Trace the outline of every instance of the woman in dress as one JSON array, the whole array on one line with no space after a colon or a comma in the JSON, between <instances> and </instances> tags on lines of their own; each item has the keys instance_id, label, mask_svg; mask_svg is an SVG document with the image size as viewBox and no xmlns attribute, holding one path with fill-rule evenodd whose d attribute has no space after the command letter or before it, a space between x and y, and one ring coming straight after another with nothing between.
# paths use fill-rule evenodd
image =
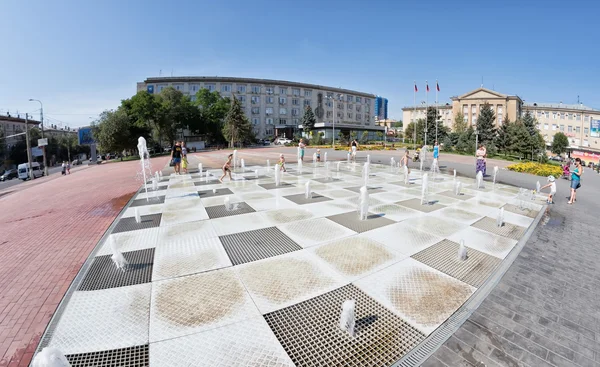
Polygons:
<instances>
[{"instance_id":1,"label":"woman in dress","mask_svg":"<svg viewBox=\"0 0 600 367\"><path fill-rule=\"evenodd\" d=\"M476 174L482 171L482 175L485 175L486 169L486 150L483 144L480 144L479 147L476 152Z\"/></svg>"},{"instance_id":2,"label":"woman in dress","mask_svg":"<svg viewBox=\"0 0 600 367\"><path fill-rule=\"evenodd\" d=\"M574 201L576 201L576 190L581 186L580 181L581 183L581 177L583 173L583 167L581 163L581 159L576 157L575 162L575 168L571 173L571 194L570 199L567 204L573 204Z\"/></svg>"}]
</instances>

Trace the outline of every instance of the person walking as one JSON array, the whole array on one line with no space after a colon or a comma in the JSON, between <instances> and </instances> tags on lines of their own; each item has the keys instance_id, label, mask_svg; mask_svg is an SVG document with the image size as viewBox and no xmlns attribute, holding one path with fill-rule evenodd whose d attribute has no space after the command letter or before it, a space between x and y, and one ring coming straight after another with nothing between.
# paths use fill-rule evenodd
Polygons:
<instances>
[{"instance_id":1,"label":"person walking","mask_svg":"<svg viewBox=\"0 0 600 367\"><path fill-rule=\"evenodd\" d=\"M219 180L222 184L223 177L224 179L226 175L229 174L230 181L232 181L231 172L231 165L233 157L233 154L229 154L226 163L222 166L223 174L219 179Z\"/></svg>"},{"instance_id":2,"label":"person walking","mask_svg":"<svg viewBox=\"0 0 600 367\"><path fill-rule=\"evenodd\" d=\"M179 142L177 141L176 141L172 149L171 154L171 159L173 163L175 174L180 174L181 166L182 152L182 148Z\"/></svg>"},{"instance_id":3,"label":"person walking","mask_svg":"<svg viewBox=\"0 0 600 367\"><path fill-rule=\"evenodd\" d=\"M181 144L182 154L182 168L185 174L186 173L187 175L188 171L188 166L187 153L187 149L185 146L185 142L183 141L181 141L180 146Z\"/></svg>"},{"instance_id":4,"label":"person walking","mask_svg":"<svg viewBox=\"0 0 600 367\"><path fill-rule=\"evenodd\" d=\"M66 163L64 160L61 167L62 169L62 175L66 175Z\"/></svg>"},{"instance_id":5,"label":"person walking","mask_svg":"<svg viewBox=\"0 0 600 367\"><path fill-rule=\"evenodd\" d=\"M568 204L573 204L576 200L576 190L581 187L581 177L583 174L584 169L581 163L581 159L576 157L575 162L575 169L571 173L571 195Z\"/></svg>"},{"instance_id":6,"label":"person walking","mask_svg":"<svg viewBox=\"0 0 600 367\"><path fill-rule=\"evenodd\" d=\"M479 147L476 152L476 174L480 172L485 176L486 167L486 163L485 159L486 155L486 150L482 143L481 145L480 143Z\"/></svg>"},{"instance_id":7,"label":"person walking","mask_svg":"<svg viewBox=\"0 0 600 367\"><path fill-rule=\"evenodd\" d=\"M303 162L303 160L305 152L306 144L305 144L303 139L300 139L299 145L300 151L300 157L299 157L302 162Z\"/></svg>"},{"instance_id":8,"label":"person walking","mask_svg":"<svg viewBox=\"0 0 600 367\"><path fill-rule=\"evenodd\" d=\"M355 161L356 161L356 155L358 147L358 143L355 138L351 143L351 152L352 160Z\"/></svg>"}]
</instances>

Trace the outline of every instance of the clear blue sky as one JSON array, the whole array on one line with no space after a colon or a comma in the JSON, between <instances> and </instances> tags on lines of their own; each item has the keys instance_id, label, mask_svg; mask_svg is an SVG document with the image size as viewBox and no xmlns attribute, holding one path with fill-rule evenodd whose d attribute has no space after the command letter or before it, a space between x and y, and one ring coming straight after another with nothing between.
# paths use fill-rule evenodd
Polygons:
<instances>
[{"instance_id":1,"label":"clear blue sky","mask_svg":"<svg viewBox=\"0 0 600 367\"><path fill-rule=\"evenodd\" d=\"M158 74L179 76L190 75L241 76L291 80L347 88L381 95L389 98L391 118L401 118L401 107L413 104L413 79L419 87L418 101L425 99L424 80L429 80L431 91L429 101L434 101L435 80L440 79L440 102L479 87L483 75L485 86L507 94L517 94L527 101L576 103L578 94L584 104L600 109L599 3L591 0L572 2L551 0L505 1L433 1L277 0L147 1L137 0L1 0L0 36L2 51L0 55L0 112L36 112L38 105L27 100L33 98L42 100L48 118L78 126L87 125L102 110L116 107L120 100L134 95L137 82Z\"/></svg>"}]
</instances>

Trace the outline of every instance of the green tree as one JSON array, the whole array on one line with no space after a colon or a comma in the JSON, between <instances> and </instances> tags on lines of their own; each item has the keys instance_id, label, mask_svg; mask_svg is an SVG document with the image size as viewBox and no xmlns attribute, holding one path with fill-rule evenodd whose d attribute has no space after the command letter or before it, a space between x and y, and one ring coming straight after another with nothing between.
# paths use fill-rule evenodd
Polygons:
<instances>
[{"instance_id":1,"label":"green tree","mask_svg":"<svg viewBox=\"0 0 600 367\"><path fill-rule=\"evenodd\" d=\"M231 99L231 105L226 117L223 129L223 136L229 143L229 147L234 147L236 143L255 141L255 136L250 122L244 113L241 106L240 101L236 98Z\"/></svg>"},{"instance_id":2,"label":"green tree","mask_svg":"<svg viewBox=\"0 0 600 367\"><path fill-rule=\"evenodd\" d=\"M511 124L511 141L510 150L517 153L523 157L525 157L529 153L531 153L531 136L527 128L521 120Z\"/></svg>"},{"instance_id":3,"label":"green tree","mask_svg":"<svg viewBox=\"0 0 600 367\"><path fill-rule=\"evenodd\" d=\"M489 145L493 143L496 137L495 119L495 115L490 105L486 102L482 107L479 115L477 119L477 129L479 137L479 140L482 144Z\"/></svg>"},{"instance_id":4,"label":"green tree","mask_svg":"<svg viewBox=\"0 0 600 367\"><path fill-rule=\"evenodd\" d=\"M378 131L376 134L376 135L378 138L378 140L383 140L384 134L383 132Z\"/></svg>"},{"instance_id":5,"label":"green tree","mask_svg":"<svg viewBox=\"0 0 600 367\"><path fill-rule=\"evenodd\" d=\"M190 126L190 130L196 134L204 137L205 140L215 142L222 142L224 139L222 132L224 121L231 106L231 102L229 98L223 97L216 91L212 92L205 88L201 88L196 94L196 100L194 104L200 110L200 117L195 124Z\"/></svg>"},{"instance_id":6,"label":"green tree","mask_svg":"<svg viewBox=\"0 0 600 367\"><path fill-rule=\"evenodd\" d=\"M129 130L130 124L130 119L125 110L120 108L115 111L105 111L100 114L97 125L93 125L93 133L100 147L100 150L104 152L119 152L128 149L134 148L137 137L132 137Z\"/></svg>"},{"instance_id":7,"label":"green tree","mask_svg":"<svg viewBox=\"0 0 600 367\"><path fill-rule=\"evenodd\" d=\"M161 121L160 126L161 130L160 135L164 137L171 143L176 139L176 134L179 129L187 128L189 125L194 126L194 119L199 118L198 110L191 105L189 97L184 96L182 92L177 90L172 87L168 87L161 92L158 96L158 100L161 106L160 113L160 117Z\"/></svg>"},{"instance_id":8,"label":"green tree","mask_svg":"<svg viewBox=\"0 0 600 367\"><path fill-rule=\"evenodd\" d=\"M363 131L362 135L361 133L360 142L362 144L366 144L368 141L368 133L367 131Z\"/></svg>"},{"instance_id":9,"label":"green tree","mask_svg":"<svg viewBox=\"0 0 600 367\"><path fill-rule=\"evenodd\" d=\"M392 127L397 128L402 128L403 126L403 122L404 121L400 120L395 122L392 124Z\"/></svg>"},{"instance_id":10,"label":"green tree","mask_svg":"<svg viewBox=\"0 0 600 367\"><path fill-rule=\"evenodd\" d=\"M456 150L461 152L470 154L474 154L475 150L475 146L476 140L473 127L469 126L467 130L460 134L456 146Z\"/></svg>"},{"instance_id":11,"label":"green tree","mask_svg":"<svg viewBox=\"0 0 600 367\"><path fill-rule=\"evenodd\" d=\"M162 117L164 111L158 98L156 95L147 93L146 91L141 91L129 99L123 100L121 106L129 116L133 130L137 135L146 137L150 145L153 142L160 146L164 143L162 133L167 129L164 125L169 122Z\"/></svg>"},{"instance_id":12,"label":"green tree","mask_svg":"<svg viewBox=\"0 0 600 367\"><path fill-rule=\"evenodd\" d=\"M350 134L351 141L356 140L358 135L357 136L357 132L355 131L351 131Z\"/></svg>"},{"instance_id":13,"label":"green tree","mask_svg":"<svg viewBox=\"0 0 600 367\"><path fill-rule=\"evenodd\" d=\"M426 124L427 131L422 130L427 134L427 144L433 145L436 139L436 123L437 125L438 134L437 135L438 139L444 137L446 132L443 125L440 121L441 117L437 108L433 107L428 107L427 112L427 126Z\"/></svg>"},{"instance_id":14,"label":"green tree","mask_svg":"<svg viewBox=\"0 0 600 367\"><path fill-rule=\"evenodd\" d=\"M551 152L557 155L560 155L566 152L569 145L569 141L567 136L563 133L559 132L554 135L553 140L551 147Z\"/></svg>"},{"instance_id":15,"label":"green tree","mask_svg":"<svg viewBox=\"0 0 600 367\"><path fill-rule=\"evenodd\" d=\"M468 123L465 119L463 113L459 112L455 117L454 122L452 129L452 131L458 134L460 134L466 131Z\"/></svg>"},{"instance_id":16,"label":"green tree","mask_svg":"<svg viewBox=\"0 0 600 367\"><path fill-rule=\"evenodd\" d=\"M529 111L527 111L521 120L523 124L526 128L529 133L530 136L534 136L538 130L537 129L537 121Z\"/></svg>"},{"instance_id":17,"label":"green tree","mask_svg":"<svg viewBox=\"0 0 600 367\"><path fill-rule=\"evenodd\" d=\"M312 109L310 106L306 106L305 112L302 119L303 132L307 134L307 135L313 130L316 123L316 119Z\"/></svg>"},{"instance_id":18,"label":"green tree","mask_svg":"<svg viewBox=\"0 0 600 367\"><path fill-rule=\"evenodd\" d=\"M511 147L512 141L512 137L511 133L512 129L512 124L507 115L505 119L499 128L497 132L495 143L496 147L502 152L506 155Z\"/></svg>"}]
</instances>

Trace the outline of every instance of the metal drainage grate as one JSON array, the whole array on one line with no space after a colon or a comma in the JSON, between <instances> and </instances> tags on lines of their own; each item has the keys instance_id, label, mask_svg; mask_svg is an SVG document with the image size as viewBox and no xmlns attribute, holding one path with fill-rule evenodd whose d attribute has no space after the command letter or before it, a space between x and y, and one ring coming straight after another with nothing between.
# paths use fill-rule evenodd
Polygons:
<instances>
[{"instance_id":1,"label":"metal drainage grate","mask_svg":"<svg viewBox=\"0 0 600 367\"><path fill-rule=\"evenodd\" d=\"M259 186L267 190L278 189L283 188L287 188L294 187L294 185L289 183L283 182L281 182L279 186L275 186L277 185L274 183L264 184L260 184Z\"/></svg>"},{"instance_id":2,"label":"metal drainage grate","mask_svg":"<svg viewBox=\"0 0 600 367\"><path fill-rule=\"evenodd\" d=\"M444 191L437 194L445 196L455 199L460 200L467 200L473 198L474 196L464 194L464 193L459 194L461 195L456 195L455 192L448 190L449 191Z\"/></svg>"},{"instance_id":3,"label":"metal drainage grate","mask_svg":"<svg viewBox=\"0 0 600 367\"><path fill-rule=\"evenodd\" d=\"M299 205L301 205L315 203L332 200L332 199L321 195L316 193L312 193L312 197L308 199L306 199L305 194L300 194L285 196L283 197Z\"/></svg>"},{"instance_id":4,"label":"metal drainage grate","mask_svg":"<svg viewBox=\"0 0 600 367\"><path fill-rule=\"evenodd\" d=\"M360 220L359 215L357 211L350 212L325 217L339 224L356 232L360 233L364 232L385 226L396 223L394 220L389 219L377 214L369 213L366 220Z\"/></svg>"},{"instance_id":5,"label":"metal drainage grate","mask_svg":"<svg viewBox=\"0 0 600 367\"><path fill-rule=\"evenodd\" d=\"M489 217L485 217L472 224L472 228L473 227L480 229L519 241L525 232L526 228L512 224L504 222L502 227L497 227L497 223L495 219Z\"/></svg>"},{"instance_id":6,"label":"metal drainage grate","mask_svg":"<svg viewBox=\"0 0 600 367\"><path fill-rule=\"evenodd\" d=\"M402 181L390 182L390 184L397 185L397 186L410 187L414 187L415 183L415 179L409 179L409 180L408 184L406 184Z\"/></svg>"},{"instance_id":7,"label":"metal drainage grate","mask_svg":"<svg viewBox=\"0 0 600 367\"><path fill-rule=\"evenodd\" d=\"M226 210L225 205L220 205L208 207L205 208L208 215L210 219L220 218L225 217L238 215L243 214L252 213L256 211L245 202L239 202L237 203L232 203L235 209L231 210Z\"/></svg>"},{"instance_id":8,"label":"metal drainage grate","mask_svg":"<svg viewBox=\"0 0 600 367\"><path fill-rule=\"evenodd\" d=\"M151 282L152 272L154 257L154 248L129 252L124 252L123 255L129 263L127 270L125 271L118 269L111 259L111 255L98 256L94 260L78 288L79 291L89 291L120 287Z\"/></svg>"},{"instance_id":9,"label":"metal drainage grate","mask_svg":"<svg viewBox=\"0 0 600 367\"><path fill-rule=\"evenodd\" d=\"M165 178L161 178L157 183L163 183L168 182L171 180L167 177L163 177ZM147 181L148 184L152 184L153 180L153 179Z\"/></svg>"},{"instance_id":10,"label":"metal drainage grate","mask_svg":"<svg viewBox=\"0 0 600 367\"><path fill-rule=\"evenodd\" d=\"M118 349L84 353L67 355L65 355L72 367L99 367L104 366L135 367L149 367L149 345L142 345L141 346L137 346Z\"/></svg>"},{"instance_id":11,"label":"metal drainage grate","mask_svg":"<svg viewBox=\"0 0 600 367\"><path fill-rule=\"evenodd\" d=\"M525 208L521 209L519 206L511 204L507 204L505 205L504 206L504 210L517 214L525 216L532 218L536 218L539 212L539 211L531 209L532 208Z\"/></svg>"},{"instance_id":12,"label":"metal drainage grate","mask_svg":"<svg viewBox=\"0 0 600 367\"><path fill-rule=\"evenodd\" d=\"M468 249L468 259L463 261L458 259L458 254L459 244L449 240L445 239L411 257L438 270L477 288L481 286L491 273L502 261L502 260L471 248Z\"/></svg>"},{"instance_id":13,"label":"metal drainage grate","mask_svg":"<svg viewBox=\"0 0 600 367\"><path fill-rule=\"evenodd\" d=\"M422 199L418 198L411 199L397 202L395 204L401 205L405 207L421 211L427 213L435 211L443 208L446 206L436 203L421 204L421 200Z\"/></svg>"},{"instance_id":14,"label":"metal drainage grate","mask_svg":"<svg viewBox=\"0 0 600 367\"><path fill-rule=\"evenodd\" d=\"M371 186L367 186L367 190L369 194L372 194L384 192L386 191L380 187ZM360 193L360 186L356 187L350 187L344 189L357 193Z\"/></svg>"},{"instance_id":15,"label":"metal drainage grate","mask_svg":"<svg viewBox=\"0 0 600 367\"><path fill-rule=\"evenodd\" d=\"M320 179L316 179L312 180L314 181L325 184L335 182L340 181L340 179L332 178L318 178Z\"/></svg>"},{"instance_id":16,"label":"metal drainage grate","mask_svg":"<svg viewBox=\"0 0 600 367\"><path fill-rule=\"evenodd\" d=\"M303 249L299 245L287 236L276 227L267 228L232 234L219 237L233 265L237 265L271 257Z\"/></svg>"},{"instance_id":17,"label":"metal drainage grate","mask_svg":"<svg viewBox=\"0 0 600 367\"><path fill-rule=\"evenodd\" d=\"M150 228L159 227L162 217L162 213L157 214L145 215L141 215L141 222L137 223L134 217L121 218L113 229L112 234L123 232L131 231Z\"/></svg>"},{"instance_id":18,"label":"metal drainage grate","mask_svg":"<svg viewBox=\"0 0 600 367\"><path fill-rule=\"evenodd\" d=\"M228 188L218 188L220 189L215 189L215 191L211 190L198 191L198 193L201 199L210 197L214 197L226 195L233 195L233 192Z\"/></svg>"},{"instance_id":19,"label":"metal drainage grate","mask_svg":"<svg viewBox=\"0 0 600 367\"><path fill-rule=\"evenodd\" d=\"M401 358L411 349L424 339L424 335L353 285L348 285L325 294L283 309L265 315L264 317L274 333L296 366L389 366ZM356 336L351 337L339 328L339 320L343 302L352 299L356 301Z\"/></svg>"},{"instance_id":20,"label":"metal drainage grate","mask_svg":"<svg viewBox=\"0 0 600 367\"><path fill-rule=\"evenodd\" d=\"M165 196L163 195L161 196L155 196L157 197L152 196L147 199L139 199L133 200L131 204L130 203L130 207L136 207L148 205L163 204L165 200Z\"/></svg>"}]
</instances>

